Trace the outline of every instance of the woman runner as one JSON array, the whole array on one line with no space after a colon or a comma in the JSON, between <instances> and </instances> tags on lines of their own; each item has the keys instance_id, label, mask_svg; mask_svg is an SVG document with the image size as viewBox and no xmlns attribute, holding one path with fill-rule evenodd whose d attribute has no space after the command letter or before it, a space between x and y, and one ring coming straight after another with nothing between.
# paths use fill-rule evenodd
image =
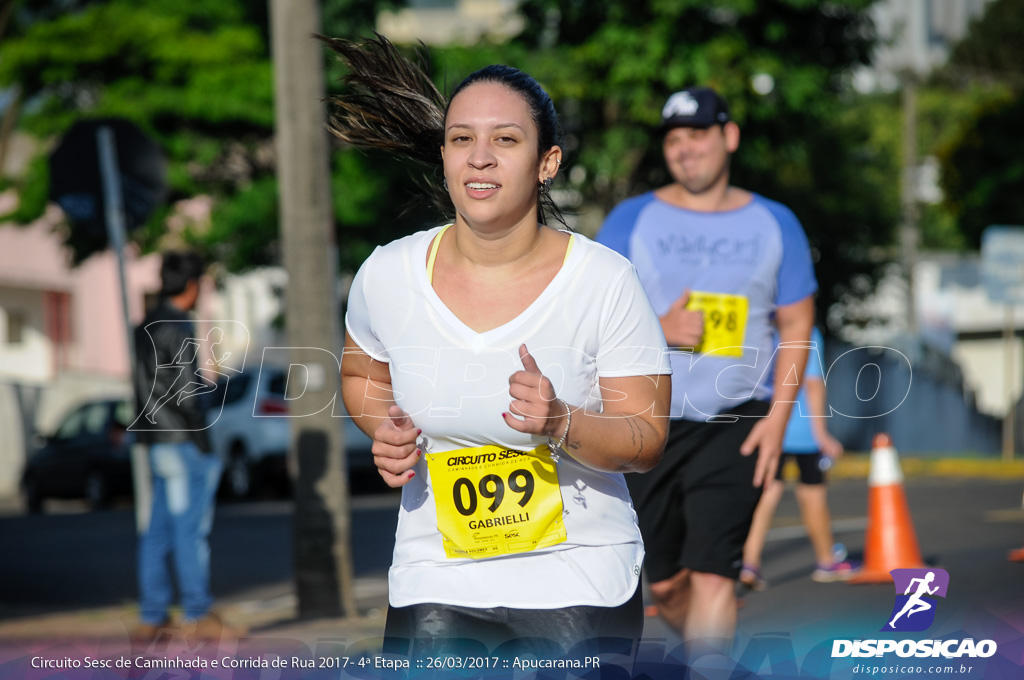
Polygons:
<instances>
[{"instance_id":1,"label":"woman runner","mask_svg":"<svg viewBox=\"0 0 1024 680\"><path fill-rule=\"evenodd\" d=\"M403 489L389 588L386 638L434 644L465 638L511 654L529 637L528 650L579 654L578 643L601 637L639 638L642 631L641 569L644 549L622 473L647 471L659 462L666 438L670 383L663 333L628 260L582 236L543 225L543 206L562 160L557 117L550 98L531 76L508 66L492 65L467 76L446 102L424 73L381 38L362 44L326 39L348 67L351 93L334 99L333 133L348 143L393 151L443 170L445 194L456 214L452 223L408 236L376 249L357 272L348 299L342 390L346 409L373 440L375 462L386 484Z\"/></svg>"}]
</instances>

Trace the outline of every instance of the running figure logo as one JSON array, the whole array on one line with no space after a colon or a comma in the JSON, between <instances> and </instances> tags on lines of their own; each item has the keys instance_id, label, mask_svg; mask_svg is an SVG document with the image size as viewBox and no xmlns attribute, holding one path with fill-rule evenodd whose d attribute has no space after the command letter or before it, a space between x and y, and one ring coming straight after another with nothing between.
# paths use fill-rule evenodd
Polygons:
<instances>
[{"instance_id":1,"label":"running figure logo","mask_svg":"<svg viewBox=\"0 0 1024 680\"><path fill-rule=\"evenodd\" d=\"M888 623L880 630L911 632L923 631L930 627L934 621L936 610L936 601L930 598L946 596L949 580L949 574L943 569L897 569L890 572L893 577L896 590L895 603Z\"/></svg>"},{"instance_id":2,"label":"running figure logo","mask_svg":"<svg viewBox=\"0 0 1024 680\"><path fill-rule=\"evenodd\" d=\"M207 429L219 419L224 403L228 381L241 371L226 364L233 352L224 349L225 339L225 328L233 327L234 344L241 347L238 364L243 363L249 340L248 330L238 321L211 321L205 323L213 325L204 337L185 337L176 355L169 363L155 366L156 375L167 374L166 378L158 383L167 387L161 393L157 393L157 380L153 380L153 392L148 398L144 408L129 430L136 431L143 430L148 431L161 429L156 420L156 413L169 402L173 401L179 405L185 400L207 395L207 424L199 429ZM145 330L151 342L153 334L160 325L182 323L175 321L158 321L148 325Z\"/></svg>"}]
</instances>

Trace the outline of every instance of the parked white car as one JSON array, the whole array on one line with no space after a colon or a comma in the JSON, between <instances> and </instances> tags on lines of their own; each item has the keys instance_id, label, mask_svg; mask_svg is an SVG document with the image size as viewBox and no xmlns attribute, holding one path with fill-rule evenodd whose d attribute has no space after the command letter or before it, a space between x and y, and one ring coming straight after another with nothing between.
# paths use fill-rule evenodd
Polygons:
<instances>
[{"instance_id":1,"label":"parked white car","mask_svg":"<svg viewBox=\"0 0 1024 680\"><path fill-rule=\"evenodd\" d=\"M222 487L230 496L242 498L268 487L280 490L288 489L287 453L290 443L292 418L288 418L289 406L285 398L287 377L286 368L257 366L245 370L220 383L212 400L219 405L210 411L210 420L216 418L209 430L211 447L224 463ZM348 418L338 418L339 427L343 427L348 471L373 470L372 441ZM223 394L223 409L219 406Z\"/></svg>"}]
</instances>

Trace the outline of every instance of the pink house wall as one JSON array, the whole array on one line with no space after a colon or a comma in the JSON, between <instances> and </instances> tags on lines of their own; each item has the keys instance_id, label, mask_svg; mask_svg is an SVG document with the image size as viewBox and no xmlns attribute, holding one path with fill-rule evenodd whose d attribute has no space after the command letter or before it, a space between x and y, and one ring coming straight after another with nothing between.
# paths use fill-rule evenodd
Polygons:
<instances>
[{"instance_id":1,"label":"pink house wall","mask_svg":"<svg viewBox=\"0 0 1024 680\"><path fill-rule=\"evenodd\" d=\"M129 373L116 258L110 250L93 256L74 269L70 267L70 259L52 225L59 219L59 211L53 209L43 218L28 226L0 225L0 286L69 293L71 301L71 351L69 369L118 377L128 377ZM138 257L133 246L126 249L126 273L131 321L133 325L141 321L144 311L144 294L159 290L160 257L156 255Z\"/></svg>"}]
</instances>

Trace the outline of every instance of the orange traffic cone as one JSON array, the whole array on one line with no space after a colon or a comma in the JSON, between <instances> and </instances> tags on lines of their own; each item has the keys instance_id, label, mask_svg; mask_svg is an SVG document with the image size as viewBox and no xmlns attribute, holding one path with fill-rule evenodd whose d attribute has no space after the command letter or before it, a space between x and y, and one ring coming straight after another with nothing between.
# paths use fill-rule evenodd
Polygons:
<instances>
[{"instance_id":1,"label":"orange traffic cone","mask_svg":"<svg viewBox=\"0 0 1024 680\"><path fill-rule=\"evenodd\" d=\"M865 545L865 559L862 571L847 582L852 583L880 583L893 581L889 571L899 568L921 568L925 566L922 561L903 486L903 477L897 453L888 434L879 433L874 438L869 477L869 503Z\"/></svg>"}]
</instances>

